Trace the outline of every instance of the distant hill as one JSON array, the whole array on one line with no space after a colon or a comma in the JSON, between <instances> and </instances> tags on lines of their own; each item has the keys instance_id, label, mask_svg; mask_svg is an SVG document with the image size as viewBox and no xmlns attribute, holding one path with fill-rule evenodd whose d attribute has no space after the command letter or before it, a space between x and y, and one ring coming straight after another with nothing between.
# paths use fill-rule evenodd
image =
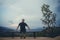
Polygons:
<instances>
[{"instance_id":1,"label":"distant hill","mask_svg":"<svg viewBox=\"0 0 60 40\"><path fill-rule=\"evenodd\" d=\"M37 28L33 29L27 30L27 32L39 32L43 30L42 28Z\"/></svg>"},{"instance_id":2,"label":"distant hill","mask_svg":"<svg viewBox=\"0 0 60 40\"><path fill-rule=\"evenodd\" d=\"M52 37L59 36L60 34L60 27L55 27L55 28L51 27L52 29L52 30L53 31L49 31L47 30L51 30L51 29L49 29L47 28L40 32L45 36Z\"/></svg>"},{"instance_id":3,"label":"distant hill","mask_svg":"<svg viewBox=\"0 0 60 40\"><path fill-rule=\"evenodd\" d=\"M11 36L11 33L8 33L15 30L9 28L0 26L0 37L7 36Z\"/></svg>"},{"instance_id":4,"label":"distant hill","mask_svg":"<svg viewBox=\"0 0 60 40\"><path fill-rule=\"evenodd\" d=\"M12 31L14 30L6 27L4 27L0 26L0 32L3 32Z\"/></svg>"},{"instance_id":5,"label":"distant hill","mask_svg":"<svg viewBox=\"0 0 60 40\"><path fill-rule=\"evenodd\" d=\"M45 36L52 37L59 36L60 34L60 27L55 27L54 29L53 27L53 32L48 31L50 32L49 33L45 31L50 29L37 28L35 29L27 30L27 33L28 31L27 35L32 36L33 36L33 33L31 32L36 32L36 36ZM20 31L16 31L16 30L5 27L0 26L0 37L10 37L14 35L15 36L19 36L19 33L16 33ZM13 34L12 35L13 32L17 32Z\"/></svg>"},{"instance_id":6,"label":"distant hill","mask_svg":"<svg viewBox=\"0 0 60 40\"><path fill-rule=\"evenodd\" d=\"M13 29L8 28L6 27L0 26L0 37L8 36L12 36L12 33L10 32L20 32ZM37 28L35 29L28 30L26 31L30 33L33 32L38 32L43 30L41 28ZM16 34L15 33L15 35L16 35Z\"/></svg>"}]
</instances>

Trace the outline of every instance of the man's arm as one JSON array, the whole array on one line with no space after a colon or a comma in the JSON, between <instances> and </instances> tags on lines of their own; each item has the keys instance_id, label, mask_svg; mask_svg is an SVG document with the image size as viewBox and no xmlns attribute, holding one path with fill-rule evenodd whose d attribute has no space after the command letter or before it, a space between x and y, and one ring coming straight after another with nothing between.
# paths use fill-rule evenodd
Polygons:
<instances>
[{"instance_id":1,"label":"man's arm","mask_svg":"<svg viewBox=\"0 0 60 40\"><path fill-rule=\"evenodd\" d=\"M30 31L30 28L27 24L27 27Z\"/></svg>"},{"instance_id":2,"label":"man's arm","mask_svg":"<svg viewBox=\"0 0 60 40\"><path fill-rule=\"evenodd\" d=\"M18 30L19 26L19 24L17 28L16 30Z\"/></svg>"},{"instance_id":3,"label":"man's arm","mask_svg":"<svg viewBox=\"0 0 60 40\"><path fill-rule=\"evenodd\" d=\"M26 27L30 30L30 28L25 22Z\"/></svg>"}]
</instances>

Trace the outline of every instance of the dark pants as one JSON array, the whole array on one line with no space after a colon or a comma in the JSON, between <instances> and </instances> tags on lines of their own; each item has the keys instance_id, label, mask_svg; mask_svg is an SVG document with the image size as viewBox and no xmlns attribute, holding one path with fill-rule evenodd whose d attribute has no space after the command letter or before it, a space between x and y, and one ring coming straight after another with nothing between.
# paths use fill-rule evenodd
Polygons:
<instances>
[{"instance_id":1,"label":"dark pants","mask_svg":"<svg viewBox=\"0 0 60 40\"><path fill-rule=\"evenodd\" d=\"M22 29L21 28L20 33L26 33L26 29Z\"/></svg>"},{"instance_id":2,"label":"dark pants","mask_svg":"<svg viewBox=\"0 0 60 40\"><path fill-rule=\"evenodd\" d=\"M20 35L21 39L22 37L26 38L26 30L20 30Z\"/></svg>"}]
</instances>

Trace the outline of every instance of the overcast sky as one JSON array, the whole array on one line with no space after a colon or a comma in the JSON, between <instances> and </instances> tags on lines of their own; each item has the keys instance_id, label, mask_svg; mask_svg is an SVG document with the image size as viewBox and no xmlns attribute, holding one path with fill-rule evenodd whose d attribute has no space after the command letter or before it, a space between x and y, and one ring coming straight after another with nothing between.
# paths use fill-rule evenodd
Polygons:
<instances>
[{"instance_id":1,"label":"overcast sky","mask_svg":"<svg viewBox=\"0 0 60 40\"><path fill-rule=\"evenodd\" d=\"M26 23L31 27L29 28L36 28L44 26L43 25L41 20L40 20L42 17L41 7L43 4L47 4L50 5L50 10L51 10L56 13L58 13L58 11L57 11L59 6L58 5L60 2L58 4L58 0L0 0L0 26L2 26L12 28L16 28L19 23L20 22L22 21L20 20L24 18ZM58 19L59 19L59 18L58 17ZM58 21L57 20L57 22L58 22Z\"/></svg>"}]
</instances>

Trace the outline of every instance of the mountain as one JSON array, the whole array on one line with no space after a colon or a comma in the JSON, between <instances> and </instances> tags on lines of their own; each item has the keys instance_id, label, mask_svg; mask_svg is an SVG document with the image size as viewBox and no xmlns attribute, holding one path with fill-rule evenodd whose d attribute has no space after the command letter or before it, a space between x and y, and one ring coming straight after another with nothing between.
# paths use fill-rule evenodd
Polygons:
<instances>
[{"instance_id":1,"label":"mountain","mask_svg":"<svg viewBox=\"0 0 60 40\"><path fill-rule=\"evenodd\" d=\"M60 36L60 27L52 27L49 29L48 27L41 32L44 36L53 37Z\"/></svg>"},{"instance_id":2,"label":"mountain","mask_svg":"<svg viewBox=\"0 0 60 40\"><path fill-rule=\"evenodd\" d=\"M44 29L40 28L37 28L33 29L27 30L27 32L40 32Z\"/></svg>"},{"instance_id":3,"label":"mountain","mask_svg":"<svg viewBox=\"0 0 60 40\"><path fill-rule=\"evenodd\" d=\"M3 32L9 32L13 31L16 32L16 30L9 28L1 26L0 27L0 33ZM33 29L28 30L27 28L27 32L38 32L44 30L41 28L37 28Z\"/></svg>"},{"instance_id":4,"label":"mountain","mask_svg":"<svg viewBox=\"0 0 60 40\"><path fill-rule=\"evenodd\" d=\"M27 35L28 35L32 36L33 34L33 32L37 32L37 36L55 36L53 37L60 35L60 27L57 27L53 28L54 32L47 33L46 30L47 29L39 28L27 30ZM12 37L14 35L15 36L19 36L21 34L17 33L20 31L16 31L16 30L5 27L0 26L0 37ZM13 32L17 32L15 33L13 35ZM49 30L48 28L47 30Z\"/></svg>"},{"instance_id":5,"label":"mountain","mask_svg":"<svg viewBox=\"0 0 60 40\"><path fill-rule=\"evenodd\" d=\"M1 26L0 27L0 37L9 36L11 36L11 33L10 32L15 30L5 27Z\"/></svg>"},{"instance_id":6,"label":"mountain","mask_svg":"<svg viewBox=\"0 0 60 40\"><path fill-rule=\"evenodd\" d=\"M14 30L6 27L5 27L0 26L0 32L6 32Z\"/></svg>"},{"instance_id":7,"label":"mountain","mask_svg":"<svg viewBox=\"0 0 60 40\"><path fill-rule=\"evenodd\" d=\"M18 35L20 34L16 32L20 32L13 29L11 29L6 27L0 26L0 37L8 37L9 36L10 37L11 36L19 34ZM37 32L42 31L41 28L37 28L35 29L31 29L26 31L32 33L33 32ZM12 35L12 31L15 32L17 33Z\"/></svg>"}]
</instances>

